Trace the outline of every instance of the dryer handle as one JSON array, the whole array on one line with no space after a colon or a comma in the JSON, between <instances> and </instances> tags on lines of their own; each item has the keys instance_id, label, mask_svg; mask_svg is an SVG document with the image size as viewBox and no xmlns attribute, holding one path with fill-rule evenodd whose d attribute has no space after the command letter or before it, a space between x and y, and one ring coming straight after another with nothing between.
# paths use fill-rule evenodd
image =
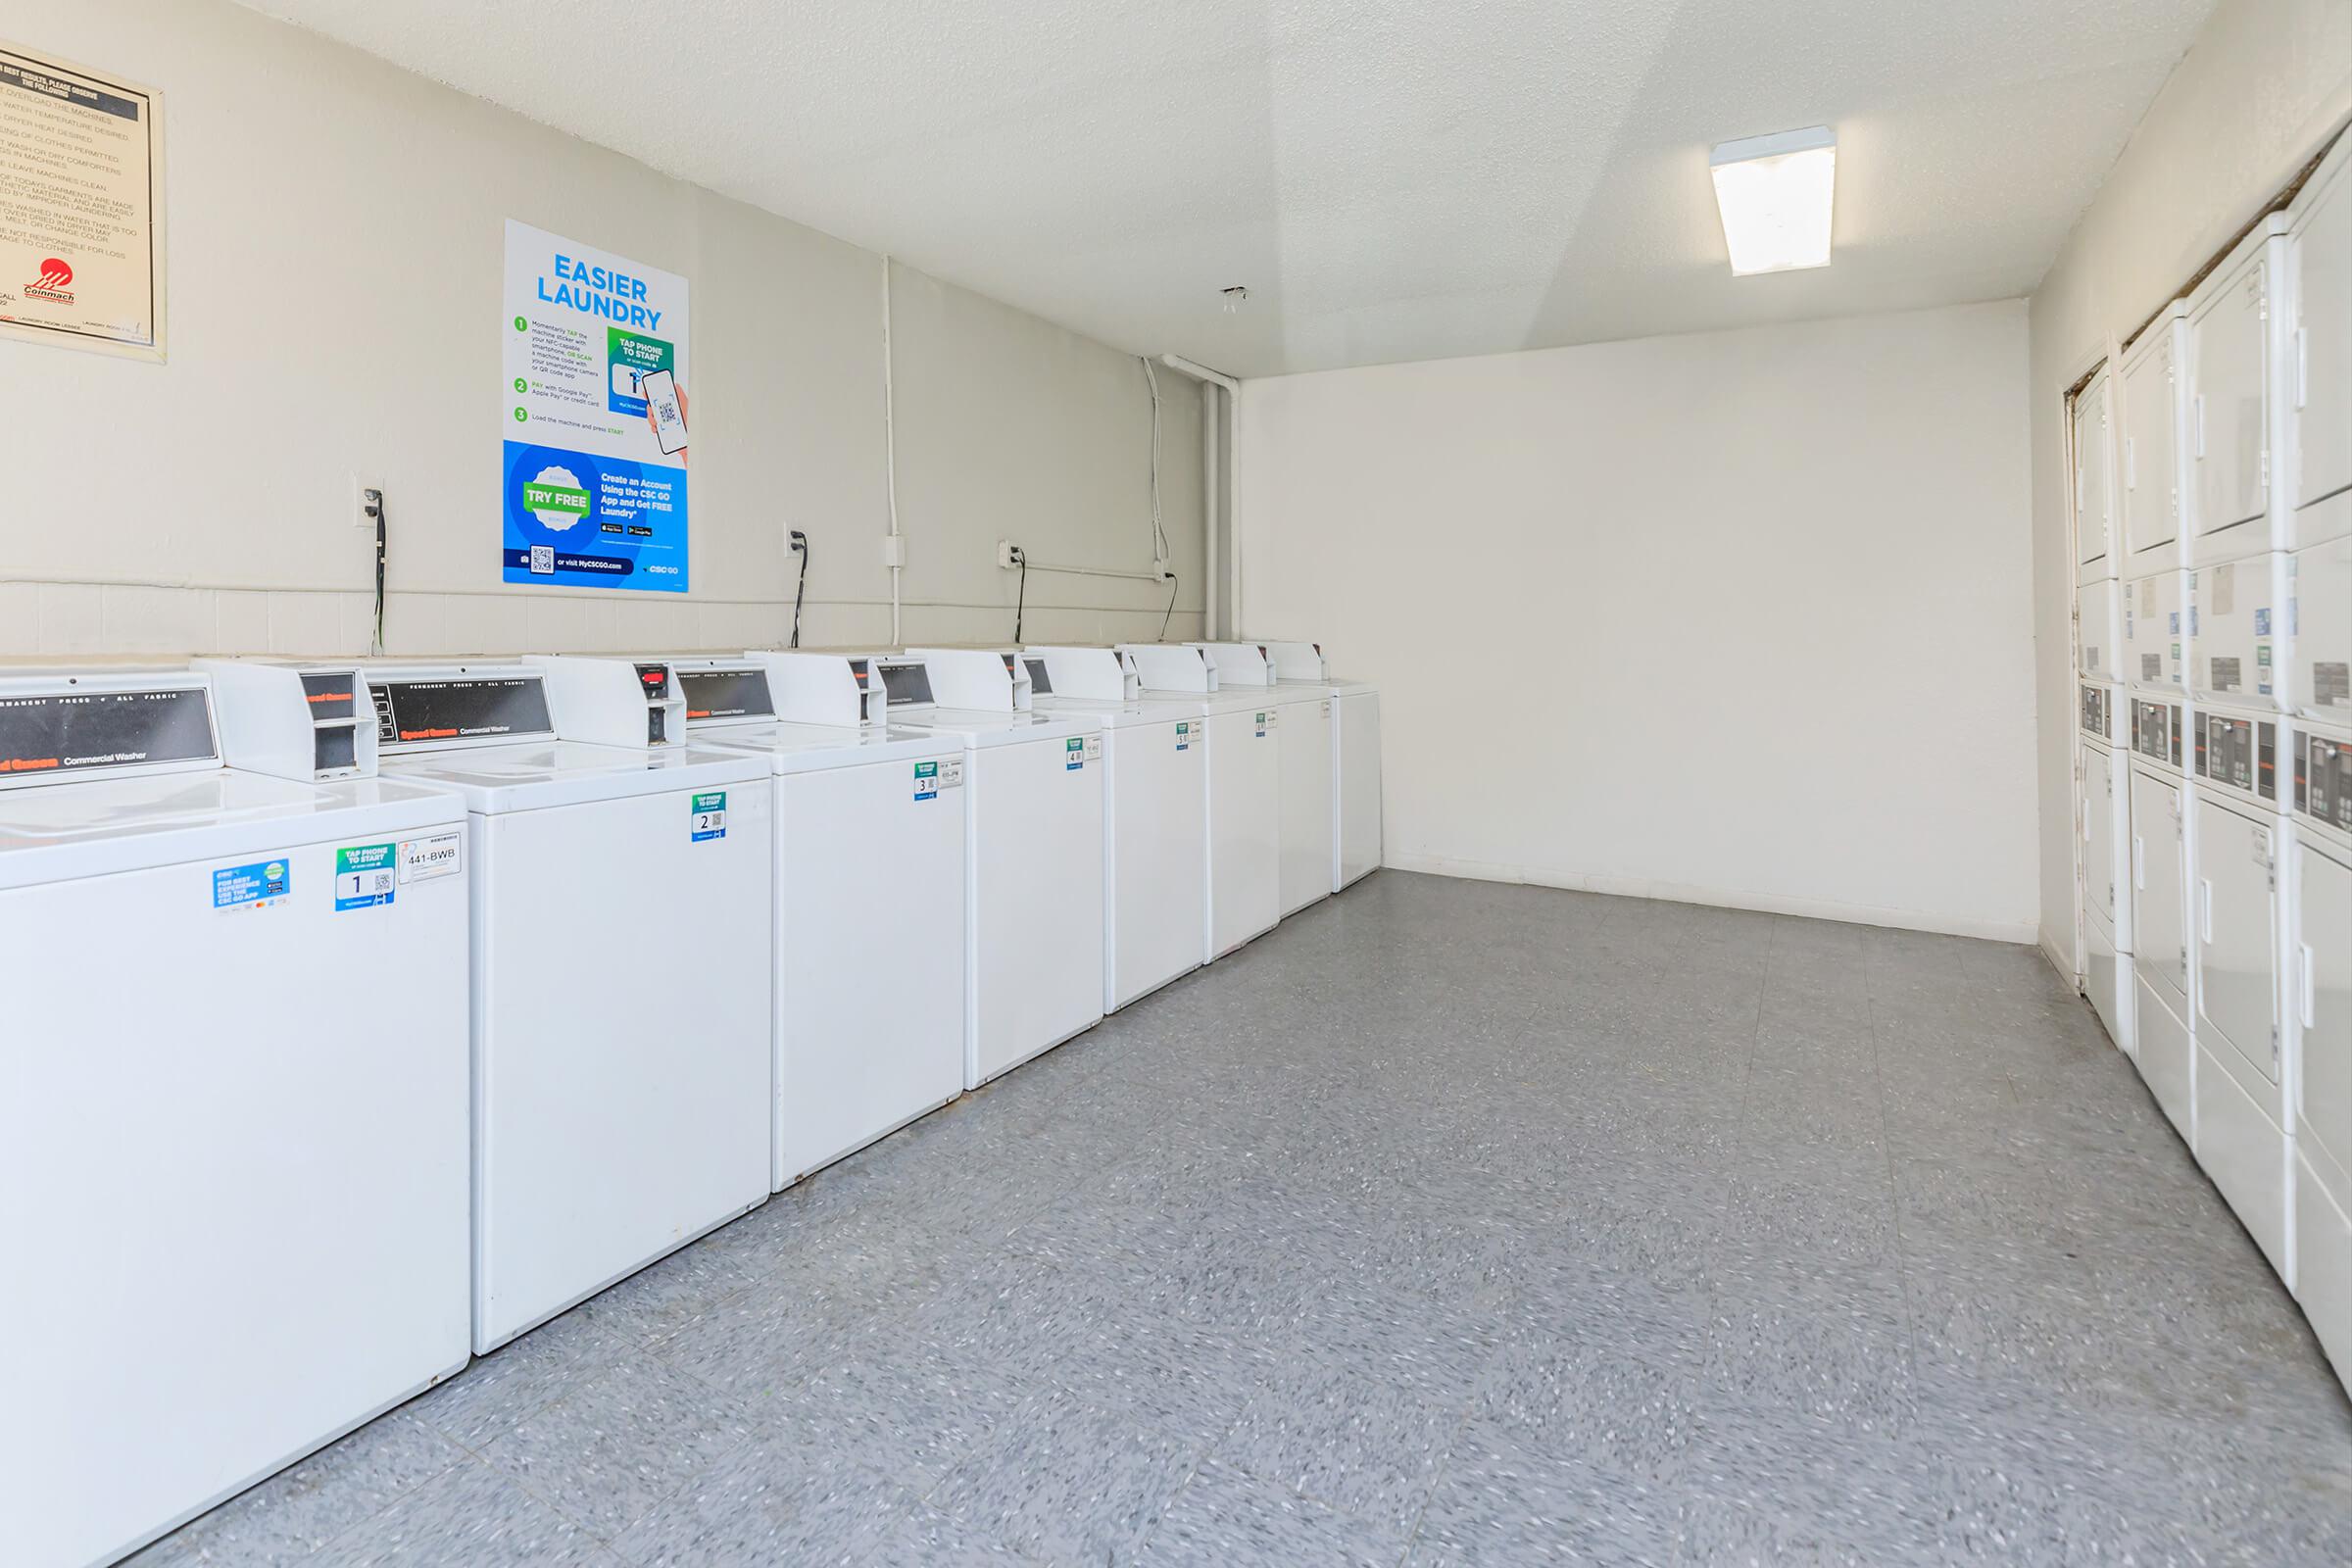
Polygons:
<instances>
[{"instance_id":1,"label":"dryer handle","mask_svg":"<svg viewBox=\"0 0 2352 1568\"><path fill-rule=\"evenodd\" d=\"M2194 436L2194 456L2200 462L2206 457L2206 406L2204 393L2198 391L2192 398Z\"/></svg>"},{"instance_id":2,"label":"dryer handle","mask_svg":"<svg viewBox=\"0 0 2352 1568\"><path fill-rule=\"evenodd\" d=\"M2309 333L2307 327L2298 326L2295 331L2295 351L2296 376L2295 407L2299 410L2308 407L2309 381Z\"/></svg>"},{"instance_id":3,"label":"dryer handle","mask_svg":"<svg viewBox=\"0 0 2352 1568\"><path fill-rule=\"evenodd\" d=\"M2132 872L2133 886L2135 890L2144 891L2146 887L2144 865L2144 840L2135 834L2132 839Z\"/></svg>"},{"instance_id":4,"label":"dryer handle","mask_svg":"<svg viewBox=\"0 0 2352 1568\"><path fill-rule=\"evenodd\" d=\"M2210 878L2200 880L2202 910L2201 914L2202 944L2210 946L2213 940L2213 884Z\"/></svg>"},{"instance_id":5,"label":"dryer handle","mask_svg":"<svg viewBox=\"0 0 2352 1568\"><path fill-rule=\"evenodd\" d=\"M2301 976L2300 1022L2306 1029L2316 1025L2316 990L2315 956L2313 947L2307 943L2298 943Z\"/></svg>"}]
</instances>

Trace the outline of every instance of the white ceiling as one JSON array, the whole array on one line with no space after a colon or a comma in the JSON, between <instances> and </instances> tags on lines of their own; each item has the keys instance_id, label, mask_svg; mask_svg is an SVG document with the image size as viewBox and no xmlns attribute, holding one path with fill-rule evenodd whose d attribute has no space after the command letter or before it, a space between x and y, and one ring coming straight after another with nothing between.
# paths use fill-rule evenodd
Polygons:
<instances>
[{"instance_id":1,"label":"white ceiling","mask_svg":"<svg viewBox=\"0 0 2352 1568\"><path fill-rule=\"evenodd\" d=\"M2214 0L250 0L263 9L593 141L1129 349L1177 352L1244 375L1468 354L2022 295L2035 284ZM1824 122L1839 135L1836 262L1826 270L1732 278L1705 168L1712 142ZM1225 315L1218 290L1247 284L1248 305Z\"/></svg>"}]
</instances>

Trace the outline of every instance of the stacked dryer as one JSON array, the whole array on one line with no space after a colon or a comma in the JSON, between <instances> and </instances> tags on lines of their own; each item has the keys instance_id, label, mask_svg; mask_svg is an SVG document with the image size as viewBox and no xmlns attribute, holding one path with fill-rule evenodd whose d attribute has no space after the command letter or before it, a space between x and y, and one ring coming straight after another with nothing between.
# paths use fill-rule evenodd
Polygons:
<instances>
[{"instance_id":1,"label":"stacked dryer","mask_svg":"<svg viewBox=\"0 0 2352 1568\"><path fill-rule=\"evenodd\" d=\"M2288 710L2281 792L2287 809L2285 1019L2293 1108L2289 1208L2295 1267L2290 1283L2338 1373L2352 1380L2352 137L2331 152L2290 209L2286 264L2291 293L2283 514L2287 587L2283 706Z\"/></svg>"},{"instance_id":2,"label":"stacked dryer","mask_svg":"<svg viewBox=\"0 0 2352 1568\"><path fill-rule=\"evenodd\" d=\"M2295 1068L2295 1112L2290 1208L2296 1267L2292 1288L2338 1373L2352 1381L2352 728L2302 724L2290 728L2291 808L2288 887L2293 925L2286 1012Z\"/></svg>"},{"instance_id":3,"label":"stacked dryer","mask_svg":"<svg viewBox=\"0 0 2352 1568\"><path fill-rule=\"evenodd\" d=\"M2287 219L2276 214L2255 228L2190 296L2181 322L2182 539L2190 569L2186 682L2192 707L2187 804L2192 813L2189 893L2195 1147L2198 1157L2283 1279L2292 1280L2287 1202L2290 1124L2281 1014L2284 915L2278 856L2284 829L2277 762L2289 672L2280 651L2292 643L2285 608L2287 506L2283 434L2295 357L2285 300Z\"/></svg>"},{"instance_id":4,"label":"stacked dryer","mask_svg":"<svg viewBox=\"0 0 2352 1568\"><path fill-rule=\"evenodd\" d=\"M2079 682L2078 814L2082 837L2083 921L2082 965L2086 994L2116 1044L2128 1054L2137 1054L2133 1024L2134 991L2131 894L2132 843L2129 728L2119 687L2086 679Z\"/></svg>"},{"instance_id":5,"label":"stacked dryer","mask_svg":"<svg viewBox=\"0 0 2352 1568\"><path fill-rule=\"evenodd\" d=\"M2122 632L2122 678L2131 749L2128 775L2134 1059L2160 1104L2193 1150L2195 1144L2192 973L2188 949L2188 892L2192 823L2187 796L2189 726L2186 674L2193 635L2185 532L2187 394L2185 376L2188 302L2175 302L2125 348L2113 401L2122 438L2117 460Z\"/></svg>"}]
</instances>

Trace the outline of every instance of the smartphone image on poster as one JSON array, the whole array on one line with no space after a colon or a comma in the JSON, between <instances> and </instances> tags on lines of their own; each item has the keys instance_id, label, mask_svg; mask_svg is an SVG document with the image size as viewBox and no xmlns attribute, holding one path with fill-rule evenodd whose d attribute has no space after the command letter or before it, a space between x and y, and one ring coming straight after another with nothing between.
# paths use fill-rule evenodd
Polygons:
<instances>
[{"instance_id":1,"label":"smartphone image on poster","mask_svg":"<svg viewBox=\"0 0 2352 1568\"><path fill-rule=\"evenodd\" d=\"M671 370L662 369L645 375L640 384L640 393L648 402L661 453L671 456L688 446L688 432Z\"/></svg>"}]
</instances>

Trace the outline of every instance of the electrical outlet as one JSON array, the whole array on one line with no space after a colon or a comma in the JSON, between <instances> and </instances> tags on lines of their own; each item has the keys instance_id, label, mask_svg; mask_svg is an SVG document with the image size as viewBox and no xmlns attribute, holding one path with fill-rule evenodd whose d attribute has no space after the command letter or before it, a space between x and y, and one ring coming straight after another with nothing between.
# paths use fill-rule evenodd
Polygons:
<instances>
[{"instance_id":1,"label":"electrical outlet","mask_svg":"<svg viewBox=\"0 0 2352 1568\"><path fill-rule=\"evenodd\" d=\"M1011 541L1000 539L997 546L997 557L1000 567L1008 570L1013 569L1019 564L1017 557L1017 548Z\"/></svg>"},{"instance_id":2,"label":"electrical outlet","mask_svg":"<svg viewBox=\"0 0 2352 1568\"><path fill-rule=\"evenodd\" d=\"M381 486L373 481L365 480L355 473L350 476L350 518L353 525L372 533L377 521L376 513L381 504Z\"/></svg>"}]
</instances>

